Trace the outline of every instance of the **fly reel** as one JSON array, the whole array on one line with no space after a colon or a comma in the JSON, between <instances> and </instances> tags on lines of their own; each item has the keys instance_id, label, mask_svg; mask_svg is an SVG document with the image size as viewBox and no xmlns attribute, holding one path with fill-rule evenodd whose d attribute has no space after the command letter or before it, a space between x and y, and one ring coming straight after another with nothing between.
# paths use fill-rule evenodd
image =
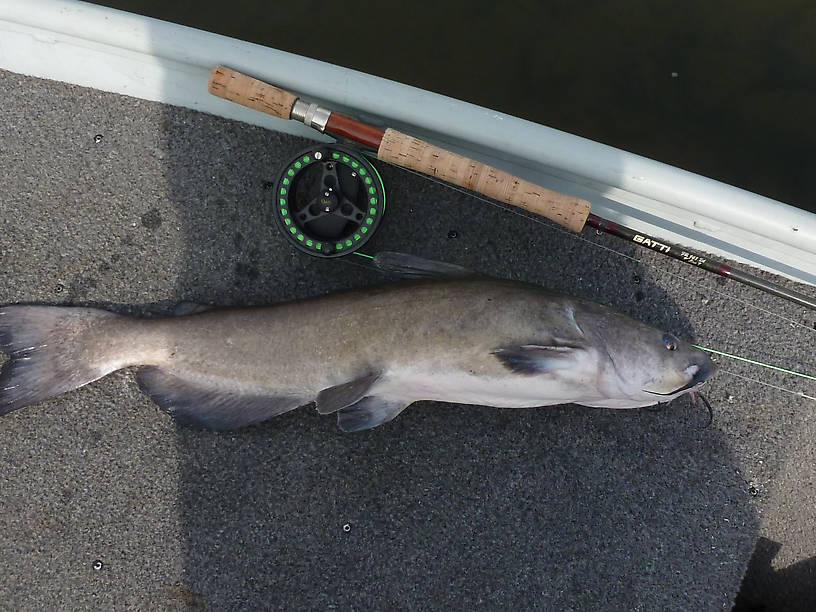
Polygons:
<instances>
[{"instance_id":1,"label":"fly reel","mask_svg":"<svg viewBox=\"0 0 816 612\"><path fill-rule=\"evenodd\" d=\"M361 247L373 234L380 222L385 210L385 192L381 178L372 164L358 151L338 144L321 144L302 151L286 164L277 182L273 209L276 223L287 239L300 250L317 257L336 257L349 254Z\"/></svg>"}]
</instances>

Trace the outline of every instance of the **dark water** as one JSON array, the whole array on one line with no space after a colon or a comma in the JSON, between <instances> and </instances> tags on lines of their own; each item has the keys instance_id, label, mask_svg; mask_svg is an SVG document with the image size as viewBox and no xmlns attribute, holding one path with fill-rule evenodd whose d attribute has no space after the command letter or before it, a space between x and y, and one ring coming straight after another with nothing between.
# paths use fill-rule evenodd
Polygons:
<instances>
[{"instance_id":1,"label":"dark water","mask_svg":"<svg viewBox=\"0 0 816 612\"><path fill-rule=\"evenodd\" d=\"M389 3L365 2L319 2L277 3L260 0L213 1L99 0L101 4L239 38L371 73L492 108L663 161L810 210L816 210L811 177L816 161L816 4L810 0L687 0L680 2L636 0L572 2L568 0L468 1Z\"/></svg>"}]
</instances>

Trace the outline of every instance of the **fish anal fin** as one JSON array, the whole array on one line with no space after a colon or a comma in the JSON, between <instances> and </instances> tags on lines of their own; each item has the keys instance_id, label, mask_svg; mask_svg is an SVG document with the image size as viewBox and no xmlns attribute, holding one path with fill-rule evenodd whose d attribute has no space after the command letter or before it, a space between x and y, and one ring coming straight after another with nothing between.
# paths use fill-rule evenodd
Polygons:
<instances>
[{"instance_id":1,"label":"fish anal fin","mask_svg":"<svg viewBox=\"0 0 816 612\"><path fill-rule=\"evenodd\" d=\"M315 401L317 410L321 414L330 414L342 409L362 399L369 391L379 377L379 373L371 373L350 381L320 391Z\"/></svg>"},{"instance_id":2,"label":"fish anal fin","mask_svg":"<svg viewBox=\"0 0 816 612\"><path fill-rule=\"evenodd\" d=\"M137 371L136 378L141 390L163 410L167 412L182 425L218 430L230 430L255 424L287 412L308 403L310 399L291 395L271 395L220 388L207 382L186 377L181 373L170 372L155 366L144 366Z\"/></svg>"},{"instance_id":3,"label":"fish anal fin","mask_svg":"<svg viewBox=\"0 0 816 612\"><path fill-rule=\"evenodd\" d=\"M529 375L541 374L573 367L577 353L585 350L579 345L556 343L551 345L537 345L533 344L501 347L493 350L492 354L508 369L518 374Z\"/></svg>"},{"instance_id":4,"label":"fish anal fin","mask_svg":"<svg viewBox=\"0 0 816 612\"><path fill-rule=\"evenodd\" d=\"M369 396L337 412L338 425L343 432L354 432L374 428L393 419L405 409L410 403L403 400L392 400L374 396Z\"/></svg>"}]
</instances>

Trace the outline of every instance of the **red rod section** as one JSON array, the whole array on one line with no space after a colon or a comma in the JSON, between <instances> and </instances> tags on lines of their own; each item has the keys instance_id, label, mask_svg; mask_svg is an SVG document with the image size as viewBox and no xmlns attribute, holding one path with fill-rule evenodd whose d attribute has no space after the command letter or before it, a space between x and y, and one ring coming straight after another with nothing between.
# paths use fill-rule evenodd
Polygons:
<instances>
[{"instance_id":1,"label":"red rod section","mask_svg":"<svg viewBox=\"0 0 816 612\"><path fill-rule=\"evenodd\" d=\"M355 141L375 150L379 149L380 143L386 131L361 122L335 112L331 112L326 125L325 131L335 135L344 137Z\"/></svg>"}]
</instances>

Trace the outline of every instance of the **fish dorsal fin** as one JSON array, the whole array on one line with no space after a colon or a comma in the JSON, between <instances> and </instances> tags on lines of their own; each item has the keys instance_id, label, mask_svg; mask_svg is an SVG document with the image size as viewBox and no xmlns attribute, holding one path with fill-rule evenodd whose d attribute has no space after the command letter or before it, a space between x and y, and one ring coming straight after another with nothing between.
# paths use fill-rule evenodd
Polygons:
<instances>
[{"instance_id":1,"label":"fish dorsal fin","mask_svg":"<svg viewBox=\"0 0 816 612\"><path fill-rule=\"evenodd\" d=\"M533 344L501 347L491 351L509 370L521 374L529 375L540 374L573 367L578 353L585 350L581 345L568 343L555 343L547 345L537 345Z\"/></svg>"},{"instance_id":2,"label":"fish dorsal fin","mask_svg":"<svg viewBox=\"0 0 816 612\"><path fill-rule=\"evenodd\" d=\"M377 254L374 258L374 264L381 270L394 273L407 278L413 278L466 277L475 277L480 276L476 271L454 264L426 259L406 253L398 252L384 251Z\"/></svg>"},{"instance_id":3,"label":"fish dorsal fin","mask_svg":"<svg viewBox=\"0 0 816 612\"><path fill-rule=\"evenodd\" d=\"M393 419L409 405L404 401L390 400L375 396L362 398L363 399L337 412L338 426L343 432L354 432L374 428Z\"/></svg>"},{"instance_id":4,"label":"fish dorsal fin","mask_svg":"<svg viewBox=\"0 0 816 612\"><path fill-rule=\"evenodd\" d=\"M283 395L267 395L236 389L225 389L210 385L203 381L186 378L181 373L169 372L155 366L143 366L135 375L140 388L146 395L181 424L215 430L230 430L261 422L308 403L311 398Z\"/></svg>"},{"instance_id":5,"label":"fish dorsal fin","mask_svg":"<svg viewBox=\"0 0 816 612\"><path fill-rule=\"evenodd\" d=\"M315 401L317 410L321 414L330 414L349 406L362 399L379 377L379 373L372 373L338 385L324 389L319 392Z\"/></svg>"}]
</instances>

